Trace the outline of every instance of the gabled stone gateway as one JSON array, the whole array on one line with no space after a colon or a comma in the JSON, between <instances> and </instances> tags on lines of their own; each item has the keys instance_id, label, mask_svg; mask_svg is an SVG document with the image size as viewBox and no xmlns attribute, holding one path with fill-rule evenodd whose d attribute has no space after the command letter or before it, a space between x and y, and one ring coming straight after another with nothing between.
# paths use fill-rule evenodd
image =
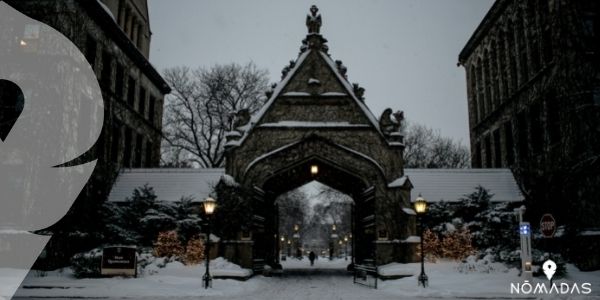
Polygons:
<instances>
[{"instance_id":1,"label":"gabled stone gateway","mask_svg":"<svg viewBox=\"0 0 600 300\"><path fill-rule=\"evenodd\" d=\"M252 234L252 243L245 244L248 249L238 252L247 257L235 259L240 262L253 262L255 268L260 268L264 263L276 266L278 262L278 251L277 212L274 201L278 195L314 180L320 181L352 196L354 200L353 227L355 263L373 262L383 264L395 261L406 262L412 259L414 248L409 237L415 235L414 216L411 212L410 193L412 186L407 178L402 185L389 185L404 176L402 155L404 147L400 131L401 113L391 115L391 109L386 110L380 119L376 119L365 104L363 96L364 89L348 81L345 66L339 61L334 61L328 53L327 40L319 33L321 18L315 6L307 18L308 35L302 42L299 57L282 71L282 81L277 84L264 107L256 115L249 117L246 111L238 113L235 128L227 134L226 155L226 172L247 188L256 191L255 225ZM310 174L310 166L318 166L319 174Z\"/></svg>"}]
</instances>

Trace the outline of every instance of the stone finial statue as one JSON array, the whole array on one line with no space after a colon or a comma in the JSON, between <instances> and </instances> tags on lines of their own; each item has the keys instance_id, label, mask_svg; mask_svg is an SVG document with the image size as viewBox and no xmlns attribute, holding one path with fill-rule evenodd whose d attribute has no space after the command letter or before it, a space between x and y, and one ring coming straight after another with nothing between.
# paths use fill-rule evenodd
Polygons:
<instances>
[{"instance_id":1,"label":"stone finial statue","mask_svg":"<svg viewBox=\"0 0 600 300\"><path fill-rule=\"evenodd\" d=\"M322 23L321 15L319 14L318 13L318 9L316 5L312 5L310 9L310 14L307 15L306 21L306 25L308 29L308 34L314 33L319 34Z\"/></svg>"},{"instance_id":2,"label":"stone finial statue","mask_svg":"<svg viewBox=\"0 0 600 300\"><path fill-rule=\"evenodd\" d=\"M235 113L235 117L233 125L234 130L249 123L251 116L250 111L247 109L242 109Z\"/></svg>"},{"instance_id":3,"label":"stone finial statue","mask_svg":"<svg viewBox=\"0 0 600 300\"><path fill-rule=\"evenodd\" d=\"M380 128L384 134L388 135L394 132L398 132L401 128L402 123L404 119L404 114L401 110L394 113L391 108L386 108L383 112L379 120Z\"/></svg>"}]
</instances>

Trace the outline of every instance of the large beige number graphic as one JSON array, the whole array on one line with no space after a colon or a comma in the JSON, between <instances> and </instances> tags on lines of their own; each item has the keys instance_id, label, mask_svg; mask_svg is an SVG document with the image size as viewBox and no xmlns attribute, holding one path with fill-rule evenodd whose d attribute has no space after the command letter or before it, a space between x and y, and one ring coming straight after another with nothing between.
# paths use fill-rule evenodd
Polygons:
<instances>
[{"instance_id":1,"label":"large beige number graphic","mask_svg":"<svg viewBox=\"0 0 600 300\"><path fill-rule=\"evenodd\" d=\"M99 137L102 127L104 108L100 89L93 70L81 52L71 41L49 26L25 16L0 0L0 90L0 104L3 109L0 120L0 297L10 298L48 241L51 237L32 234L31 231L44 229L52 225L65 215L89 178L96 164L95 160L84 164L66 167L60 166L80 156L91 148Z\"/></svg>"}]
</instances>

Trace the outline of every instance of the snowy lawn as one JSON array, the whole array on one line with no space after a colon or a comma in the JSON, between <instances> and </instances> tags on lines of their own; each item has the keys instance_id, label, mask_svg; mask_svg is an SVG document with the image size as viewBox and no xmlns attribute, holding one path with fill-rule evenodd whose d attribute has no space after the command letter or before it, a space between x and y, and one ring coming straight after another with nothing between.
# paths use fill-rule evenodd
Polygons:
<instances>
[{"instance_id":1,"label":"snowy lawn","mask_svg":"<svg viewBox=\"0 0 600 300\"><path fill-rule=\"evenodd\" d=\"M494 265L489 273L477 271L461 273L457 262L443 261L436 263L426 263L426 272L429 277L429 288L422 288L417 285L417 277L420 272L420 264L391 264L379 270L389 274L410 273L415 275L395 280L379 281L379 288L376 290L351 283L353 278L344 271L349 261L338 259L332 261L320 258L312 267L306 258L302 260L290 259L282 263L284 270L284 277L271 277L255 276L246 281L214 279L212 288L207 290L203 289L201 279L204 267L200 265L189 267L176 263L171 263L152 274L147 273L139 278L119 278L75 279L69 271L47 273L45 277L37 277L32 270L16 295L22 297L93 297L167 299L175 297L190 298L204 296L208 299L303 299L371 299L458 298L480 298L491 299L506 298L581 299L585 297L517 295L510 295L510 283L523 282L516 269L507 269L500 265ZM592 282L592 295L586 299L600 299L600 271L592 272L581 272L571 265L568 265L568 277L554 282ZM234 270L240 267L235 267L223 260L212 261L215 266L221 264L227 266L223 270ZM546 278L534 278L533 282L547 282ZM292 275L285 275L285 269L294 271ZM52 289L44 288L22 288L25 287L57 287Z\"/></svg>"}]
</instances>

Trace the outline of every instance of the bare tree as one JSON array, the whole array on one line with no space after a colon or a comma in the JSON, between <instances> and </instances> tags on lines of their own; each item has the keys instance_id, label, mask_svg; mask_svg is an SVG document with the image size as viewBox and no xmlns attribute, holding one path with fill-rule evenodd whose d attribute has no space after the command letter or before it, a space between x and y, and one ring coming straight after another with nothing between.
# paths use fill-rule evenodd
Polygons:
<instances>
[{"instance_id":1,"label":"bare tree","mask_svg":"<svg viewBox=\"0 0 600 300\"><path fill-rule=\"evenodd\" d=\"M180 164L182 159L202 168L222 167L224 163L223 149L225 142L225 133L231 129L232 119L233 114L243 109L247 109L251 113L255 113L266 101L264 94L268 86L267 70L259 69L251 62L243 66L233 63L225 65L215 65L210 68L200 68L193 70L185 66L166 69L163 76L172 88L172 92L166 99L164 118L164 134L165 142L163 146L170 149L163 150L167 155L163 156L163 164L169 165ZM174 157L178 158L176 162L172 161Z\"/></svg>"},{"instance_id":2,"label":"bare tree","mask_svg":"<svg viewBox=\"0 0 600 300\"><path fill-rule=\"evenodd\" d=\"M441 136L439 132L420 124L415 123L407 126L405 130L405 137L404 166L407 168L467 168L470 164L470 156L468 148L461 143L455 141L450 138Z\"/></svg>"}]
</instances>

